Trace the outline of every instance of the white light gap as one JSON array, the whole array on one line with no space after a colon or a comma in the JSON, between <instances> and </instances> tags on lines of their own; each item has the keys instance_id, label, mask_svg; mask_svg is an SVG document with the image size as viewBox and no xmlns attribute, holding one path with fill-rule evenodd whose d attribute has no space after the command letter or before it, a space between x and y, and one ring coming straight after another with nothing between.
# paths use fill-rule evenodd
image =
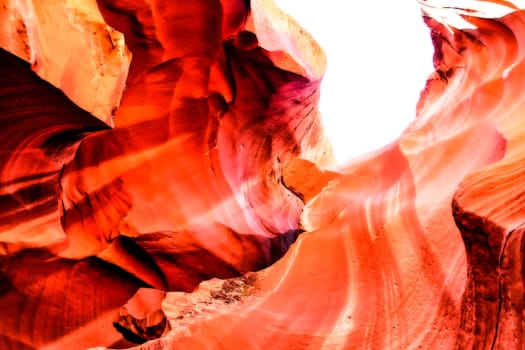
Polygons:
<instances>
[{"instance_id":1,"label":"white light gap","mask_svg":"<svg viewBox=\"0 0 525 350\"><path fill-rule=\"evenodd\" d=\"M319 43L327 54L328 65L321 88L320 110L323 115L323 124L333 146L337 162L342 163L394 141L414 118L416 105L427 78L433 70L432 61L433 49L428 28L423 22L419 5L416 0L396 1L386 0L366 1L357 3L337 0L316 1L312 0L274 0L284 11L292 15Z\"/></svg>"}]
</instances>

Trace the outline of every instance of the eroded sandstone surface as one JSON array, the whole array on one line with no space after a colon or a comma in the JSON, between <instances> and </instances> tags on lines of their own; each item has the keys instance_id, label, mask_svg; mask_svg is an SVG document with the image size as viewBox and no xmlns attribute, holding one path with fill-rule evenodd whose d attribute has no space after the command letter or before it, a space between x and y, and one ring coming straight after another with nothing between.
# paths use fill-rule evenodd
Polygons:
<instances>
[{"instance_id":1,"label":"eroded sandstone surface","mask_svg":"<svg viewBox=\"0 0 525 350\"><path fill-rule=\"evenodd\" d=\"M1 1L0 12L0 308L0 349L360 349L519 349L524 347L524 188L522 184L525 144L523 81L525 77L525 14L519 1L474 1L451 7L444 1L422 1L422 12L435 48L433 73L424 86L414 120L395 142L343 165L335 166L317 108L326 60L321 48L297 23L268 0L117 1L111 0Z\"/></svg>"}]
</instances>

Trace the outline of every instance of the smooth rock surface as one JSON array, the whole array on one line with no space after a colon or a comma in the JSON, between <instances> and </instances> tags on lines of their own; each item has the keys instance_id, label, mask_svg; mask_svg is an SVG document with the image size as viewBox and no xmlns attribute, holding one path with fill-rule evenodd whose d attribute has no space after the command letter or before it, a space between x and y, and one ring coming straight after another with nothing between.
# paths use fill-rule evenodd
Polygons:
<instances>
[{"instance_id":1,"label":"smooth rock surface","mask_svg":"<svg viewBox=\"0 0 525 350\"><path fill-rule=\"evenodd\" d=\"M435 70L423 89L416 117L397 141L336 168L316 108L326 59L320 47L291 19L268 0L97 1L104 29L123 37L132 57L121 102L114 114L114 129L93 115L73 96L77 91L97 104L98 84L80 84L75 74L89 81L84 63L66 75L65 86L33 70L31 57L23 48L33 37L2 26L0 60L0 286L0 349L126 348L145 349L519 349L523 347L524 312L523 165L525 143L523 82L525 77L525 13L520 2L495 1L482 11L475 2L464 2L456 9L430 2L421 4L435 49ZM45 2L8 2L8 15L22 18L27 28L45 17L25 17L20 5L33 6L35 12L83 13L94 8L90 1ZM53 72L69 72L70 61L54 60L47 69ZM58 28L71 22L57 15L46 25ZM103 42L95 42L87 52L104 51ZM102 64L102 70L118 67L126 60ZM101 95L113 102L116 95L113 87ZM47 47L57 49L48 35L41 38ZM50 50L49 57L61 57L59 52Z\"/></svg>"}]
</instances>

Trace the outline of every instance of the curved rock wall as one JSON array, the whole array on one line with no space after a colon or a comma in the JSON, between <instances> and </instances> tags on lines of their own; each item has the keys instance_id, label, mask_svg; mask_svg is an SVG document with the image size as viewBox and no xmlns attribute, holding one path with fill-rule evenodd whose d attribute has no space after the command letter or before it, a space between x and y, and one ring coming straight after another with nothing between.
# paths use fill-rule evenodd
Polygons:
<instances>
[{"instance_id":1,"label":"curved rock wall","mask_svg":"<svg viewBox=\"0 0 525 350\"><path fill-rule=\"evenodd\" d=\"M521 179L525 149L522 115L525 105L522 88L525 71L525 14L517 1L466 2L452 9L445 0L422 2L423 16L435 47L434 70L422 92L415 119L395 142L336 168L317 108L326 56L312 38L269 0L111 1L11 2L3 3L0 61L0 305L0 349L128 348L143 349L340 349L367 348L518 349L523 347L523 207ZM36 53L48 58L42 66Z\"/></svg>"}]
</instances>

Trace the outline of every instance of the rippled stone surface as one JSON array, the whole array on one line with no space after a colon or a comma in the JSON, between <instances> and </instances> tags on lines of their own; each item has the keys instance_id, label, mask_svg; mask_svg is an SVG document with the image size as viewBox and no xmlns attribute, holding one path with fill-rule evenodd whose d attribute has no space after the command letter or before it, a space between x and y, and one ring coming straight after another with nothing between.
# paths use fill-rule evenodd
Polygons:
<instances>
[{"instance_id":1,"label":"rippled stone surface","mask_svg":"<svg viewBox=\"0 0 525 350\"><path fill-rule=\"evenodd\" d=\"M317 105L326 58L319 47L298 25L268 0L118 1L114 0L14 2L6 0L0 12L2 23L0 61L0 305L0 349L124 348L149 349L324 349L377 348L510 349L523 347L524 260L522 178L525 145L523 80L525 76L525 15L519 2L466 2L451 9L444 0L423 2L423 11L435 48L435 72L428 79L417 108L417 116L395 143L334 168L330 147L322 131Z\"/></svg>"}]
</instances>

